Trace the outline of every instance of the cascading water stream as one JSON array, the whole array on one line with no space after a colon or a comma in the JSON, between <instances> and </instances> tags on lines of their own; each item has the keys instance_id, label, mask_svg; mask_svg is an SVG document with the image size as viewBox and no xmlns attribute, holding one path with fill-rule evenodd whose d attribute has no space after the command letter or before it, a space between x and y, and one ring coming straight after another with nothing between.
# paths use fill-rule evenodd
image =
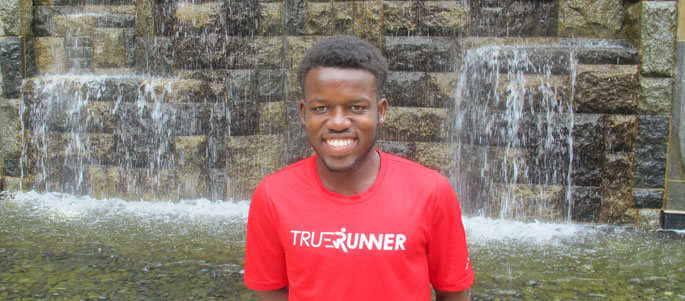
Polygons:
<instances>
[{"instance_id":1,"label":"cascading water stream","mask_svg":"<svg viewBox=\"0 0 685 301\"><path fill-rule=\"evenodd\" d=\"M576 62L569 48L534 46L486 46L467 51L458 85L454 111L453 141L457 143L456 159L460 167L455 185L468 214L508 219L531 220L535 219L548 220L569 219L572 206L571 195L567 192L571 186L572 140L571 136L573 113L568 83L573 81L573 74L569 71ZM563 53L557 56L545 55L550 53Z\"/></svg>"}]
</instances>

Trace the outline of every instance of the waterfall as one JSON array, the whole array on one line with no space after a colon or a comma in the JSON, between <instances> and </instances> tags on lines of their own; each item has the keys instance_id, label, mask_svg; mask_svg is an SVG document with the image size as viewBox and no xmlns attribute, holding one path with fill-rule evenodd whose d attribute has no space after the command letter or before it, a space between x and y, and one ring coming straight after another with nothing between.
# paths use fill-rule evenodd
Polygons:
<instances>
[{"instance_id":1,"label":"waterfall","mask_svg":"<svg viewBox=\"0 0 685 301\"><path fill-rule=\"evenodd\" d=\"M535 219L550 220L569 219L572 202L570 193L572 166L572 136L573 116L571 91L573 76L570 71L576 63L571 49L549 46L486 46L467 50L460 73L454 109L452 139L457 145L456 159L458 166L456 186L466 212L472 215L482 215L494 218L529 220Z\"/></svg>"}]
</instances>

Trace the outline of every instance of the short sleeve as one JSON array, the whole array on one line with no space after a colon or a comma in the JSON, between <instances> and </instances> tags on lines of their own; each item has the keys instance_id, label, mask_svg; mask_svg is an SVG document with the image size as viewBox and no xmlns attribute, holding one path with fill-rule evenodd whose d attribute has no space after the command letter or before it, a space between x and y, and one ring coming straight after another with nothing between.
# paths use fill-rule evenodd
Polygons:
<instances>
[{"instance_id":1,"label":"short sleeve","mask_svg":"<svg viewBox=\"0 0 685 301\"><path fill-rule=\"evenodd\" d=\"M444 176L438 174L436 182L433 211L431 215L430 237L428 244L428 261L431 284L440 291L451 292L461 291L467 289L473 284L474 276L469 258L458 198L452 187Z\"/></svg>"},{"instance_id":2,"label":"short sleeve","mask_svg":"<svg viewBox=\"0 0 685 301\"><path fill-rule=\"evenodd\" d=\"M281 288L288 285L284 250L280 240L276 226L277 222L274 217L273 210L267 191L266 179L259 184L254 193L250 205L248 217L245 256L244 282L247 287L256 290L272 290Z\"/></svg>"}]
</instances>

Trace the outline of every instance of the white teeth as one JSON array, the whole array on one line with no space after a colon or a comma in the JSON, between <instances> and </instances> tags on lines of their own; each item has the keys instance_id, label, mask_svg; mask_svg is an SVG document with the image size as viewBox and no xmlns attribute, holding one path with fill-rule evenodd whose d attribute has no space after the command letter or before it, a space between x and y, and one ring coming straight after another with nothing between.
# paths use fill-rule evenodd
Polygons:
<instances>
[{"instance_id":1,"label":"white teeth","mask_svg":"<svg viewBox=\"0 0 685 301\"><path fill-rule=\"evenodd\" d=\"M326 140L327 144L328 144L336 148L341 148L346 146L352 143L352 139L328 139Z\"/></svg>"}]
</instances>

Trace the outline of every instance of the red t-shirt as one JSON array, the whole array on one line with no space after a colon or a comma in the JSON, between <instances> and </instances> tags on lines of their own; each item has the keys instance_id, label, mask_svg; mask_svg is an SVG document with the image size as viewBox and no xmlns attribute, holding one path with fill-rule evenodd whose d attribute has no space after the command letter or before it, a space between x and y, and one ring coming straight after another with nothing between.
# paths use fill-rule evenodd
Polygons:
<instances>
[{"instance_id":1,"label":"red t-shirt","mask_svg":"<svg viewBox=\"0 0 685 301\"><path fill-rule=\"evenodd\" d=\"M314 156L291 165L265 178L257 187L252 199L248 218L244 281L247 287L256 290L275 290L289 285L289 300L430 300L431 294L430 284L442 291L460 291L469 288L473 282L473 272L470 265L457 195L446 178L437 172L405 159L380 152L381 162L378 177L367 191L353 196L345 196L328 191L321 183L317 173Z\"/></svg>"}]
</instances>

